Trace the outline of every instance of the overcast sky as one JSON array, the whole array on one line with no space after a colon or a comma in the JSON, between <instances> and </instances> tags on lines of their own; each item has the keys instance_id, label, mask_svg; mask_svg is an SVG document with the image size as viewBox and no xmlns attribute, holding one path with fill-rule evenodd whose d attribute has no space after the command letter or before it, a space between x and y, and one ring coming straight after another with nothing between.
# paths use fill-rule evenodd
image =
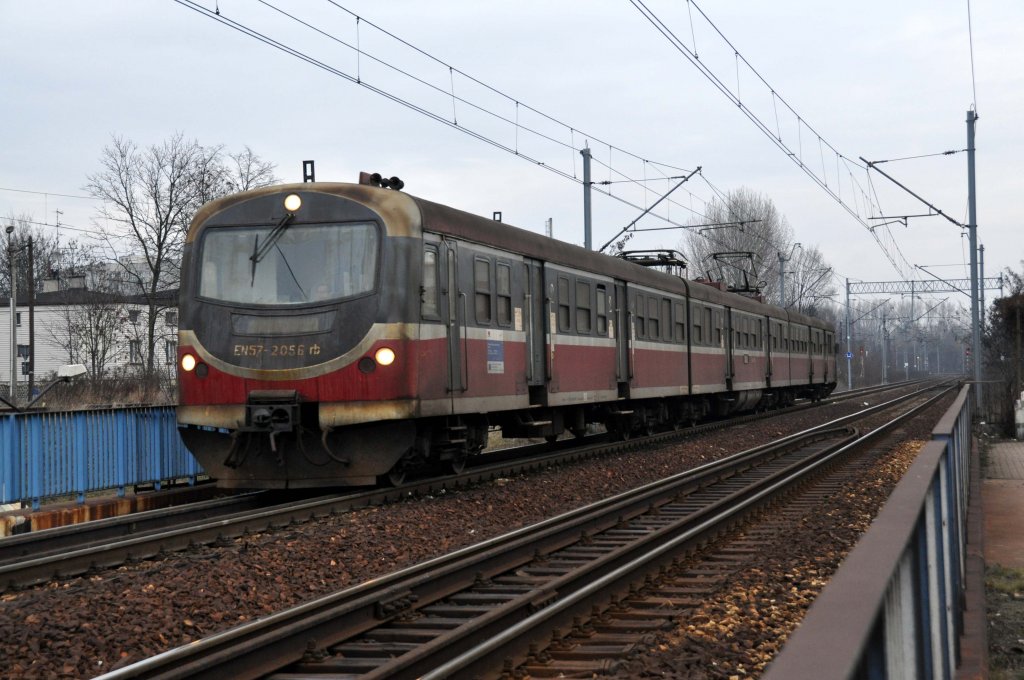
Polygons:
<instances>
[{"instance_id":1,"label":"overcast sky","mask_svg":"<svg viewBox=\"0 0 1024 680\"><path fill-rule=\"evenodd\" d=\"M902 279L868 230L791 160L626 0L557 3L528 0L405 2L221 0L198 3L327 64L335 73L311 65L170 0L82 2L0 0L4 40L0 40L0 131L0 218L25 215L38 222L67 224L60 237L88 241L98 205L82 197L87 175L98 171L100 151L117 134L148 147L176 133L235 152L246 146L275 164L284 181L301 181L302 160L315 159L317 180L355 181L361 170L401 176L409 193L486 216L500 210L507 223L541 232L551 217L556 238L583 244L581 185L582 163L573 148L590 138L597 181L662 177L644 192L629 184L606 185L623 201L594 195L594 245L608 240L677 181L663 178L703 169L654 212L675 222L691 222L716 192L748 188L772 199L802 244L817 246L842 280L886 281ZM919 0L846 2L701 0L700 8L769 86L765 87L690 4L652 0L646 6L742 100L849 205L858 207L857 191L872 190L885 215L922 214L929 209L875 173L870 179L853 163L962 150L966 147L966 112L977 102L977 181L979 237L985 246L986 275L1021 266L1024 253L1018 225L1024 128L1024 4L1018 0L975 0L972 4L975 79L972 84L967 1ZM938 216L889 227L902 258L945 278L967 278L968 243L958 227ZM967 155L958 154L887 163L879 166L958 222L967 222ZM520 152L520 157L391 100L365 86L373 86ZM679 232L653 231L637 235L630 247L676 247ZM441 61L436 63L373 28L374 24ZM434 86L416 83L373 60L373 56ZM286 11L323 32L299 25L272 7ZM863 219L880 214L869 203L858 208ZM672 226L651 215L639 227ZM342 43L357 44L368 54L360 57Z\"/></svg>"}]
</instances>

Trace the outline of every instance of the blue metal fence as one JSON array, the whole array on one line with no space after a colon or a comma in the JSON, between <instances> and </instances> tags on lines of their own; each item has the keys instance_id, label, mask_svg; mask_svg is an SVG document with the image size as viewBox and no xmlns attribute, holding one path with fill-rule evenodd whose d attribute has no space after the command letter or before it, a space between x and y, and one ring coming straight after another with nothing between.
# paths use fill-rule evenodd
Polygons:
<instances>
[{"instance_id":1,"label":"blue metal fence","mask_svg":"<svg viewBox=\"0 0 1024 680\"><path fill-rule=\"evenodd\" d=\"M972 401L967 385L933 431L932 440L925 445L864 536L852 550L774 662L766 669L765 680L801 678L937 679L954 677L959 660L959 639L964 629L963 613L966 569L966 538L970 477Z\"/></svg>"},{"instance_id":2,"label":"blue metal fence","mask_svg":"<svg viewBox=\"0 0 1024 680\"><path fill-rule=\"evenodd\" d=\"M50 499L73 497L81 504L89 492L113 489L122 497L127 486L152 483L158 488L166 481L180 479L193 483L202 470L182 443L176 429L174 406L101 409L97 410L12 413L0 416L0 503L31 502L33 509Z\"/></svg>"}]
</instances>

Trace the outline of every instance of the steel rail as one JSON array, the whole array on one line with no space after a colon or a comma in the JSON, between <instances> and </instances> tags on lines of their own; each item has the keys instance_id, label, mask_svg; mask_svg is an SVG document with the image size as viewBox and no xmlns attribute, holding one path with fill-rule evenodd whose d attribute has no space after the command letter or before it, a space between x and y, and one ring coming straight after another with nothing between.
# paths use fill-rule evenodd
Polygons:
<instances>
[{"instance_id":1,"label":"steel rail","mask_svg":"<svg viewBox=\"0 0 1024 680\"><path fill-rule=\"evenodd\" d=\"M217 677L228 671L233 677L252 677L271 668L278 668L303 657L313 639L317 648L350 638L378 624L381 620L392 619L417 608L417 603L432 603L478 580L528 562L536 552L547 554L648 510L666 496L698 488L752 466L753 451L747 451L625 494L601 501L556 518L356 586L350 589L245 624L110 673L104 678L128 678ZM769 447L776 451L809 436L821 437L821 431L836 427L834 422L776 441ZM530 595L522 605L536 608L563 593L544 591ZM860 412L860 418L913 397L909 395ZM502 551L512 551L513 558L501 557Z\"/></svg>"},{"instance_id":2,"label":"steel rail","mask_svg":"<svg viewBox=\"0 0 1024 680\"><path fill-rule=\"evenodd\" d=\"M903 422L942 398L950 390L946 390L852 442L814 459L804 469L791 469L787 475L778 477L736 505L723 508L722 512L611 572L588 583L585 587L507 628L458 656L417 676L422 680L435 680L461 675L480 676L486 673L493 677L497 676L494 659L516 659L522 662L545 637L550 638L550 630L569 625L576 619L587 616L597 599L623 590L639 578L657 568L661 562L704 533L715 529L718 524L750 511L754 506L766 502L775 495L801 481L854 450L871 444Z\"/></svg>"},{"instance_id":3,"label":"steel rail","mask_svg":"<svg viewBox=\"0 0 1024 680\"><path fill-rule=\"evenodd\" d=\"M0 538L0 564L22 559L28 556L37 557L50 553L80 548L97 542L202 520L237 512L257 506L265 492L247 492L230 496L190 502L168 507L134 512L130 514L87 521Z\"/></svg>"},{"instance_id":4,"label":"steel rail","mask_svg":"<svg viewBox=\"0 0 1024 680\"><path fill-rule=\"evenodd\" d=\"M588 438L582 447L576 439L558 442L553 453L549 444L497 451L471 462L463 473L413 481L399 487L331 495L237 512L228 505L223 506L226 512L219 515L210 506L198 515L204 519L182 522L170 527L147 528L142 520L136 523L131 519L144 513L57 530L52 535L60 543L55 547L46 544L51 535L44 531L37 538L23 537L0 540L0 586L8 588L25 587L45 582L53 578L66 578L203 544L227 540L249 532L257 532L351 510L398 500L404 497L432 493L522 472L649 446L792 412L793 408L718 421L619 442L608 442L603 434ZM892 385L833 397L829 401L856 398L871 393L898 388ZM185 512L189 506L181 506L173 512ZM156 516L144 520L159 523ZM812 403L794 409L812 408ZM158 516L161 511L149 511Z\"/></svg>"}]
</instances>

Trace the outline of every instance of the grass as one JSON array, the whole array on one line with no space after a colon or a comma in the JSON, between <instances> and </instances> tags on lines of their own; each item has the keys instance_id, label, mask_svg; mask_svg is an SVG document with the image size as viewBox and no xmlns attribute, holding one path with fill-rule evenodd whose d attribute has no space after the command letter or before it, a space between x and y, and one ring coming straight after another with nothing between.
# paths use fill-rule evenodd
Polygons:
<instances>
[{"instance_id":1,"label":"grass","mask_svg":"<svg viewBox=\"0 0 1024 680\"><path fill-rule=\"evenodd\" d=\"M1005 568L998 564L989 566L986 570L986 588L991 591L1006 594L1011 596L1024 594L1024 569Z\"/></svg>"}]
</instances>

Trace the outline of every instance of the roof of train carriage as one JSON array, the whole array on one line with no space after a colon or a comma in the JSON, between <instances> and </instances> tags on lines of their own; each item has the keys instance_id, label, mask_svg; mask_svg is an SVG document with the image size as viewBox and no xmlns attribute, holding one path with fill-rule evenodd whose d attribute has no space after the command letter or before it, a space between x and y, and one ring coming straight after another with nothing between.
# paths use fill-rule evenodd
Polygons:
<instances>
[{"instance_id":1,"label":"roof of train carriage","mask_svg":"<svg viewBox=\"0 0 1024 680\"><path fill-rule=\"evenodd\" d=\"M362 184L324 182L275 185L220 198L204 205L194 216L186 241L191 241L196 237L199 226L221 211L237 203L261 196L292 191L317 191L349 197L387 215L409 217L409 200L419 209L422 226L431 231L450 235L536 259L689 296L695 299L758 314L787 315L791 322L815 324L814 319L743 296L638 265L617 257L606 255L503 223L401 192Z\"/></svg>"},{"instance_id":2,"label":"roof of train carriage","mask_svg":"<svg viewBox=\"0 0 1024 680\"><path fill-rule=\"evenodd\" d=\"M545 261L673 292L699 300L730 307L757 314L771 313L780 316L781 309L738 294L722 291L712 285L706 285L635 264L620 258L590 251L576 245L552 239L542 235L413 196L421 211L423 225L426 230L445 234Z\"/></svg>"}]
</instances>

